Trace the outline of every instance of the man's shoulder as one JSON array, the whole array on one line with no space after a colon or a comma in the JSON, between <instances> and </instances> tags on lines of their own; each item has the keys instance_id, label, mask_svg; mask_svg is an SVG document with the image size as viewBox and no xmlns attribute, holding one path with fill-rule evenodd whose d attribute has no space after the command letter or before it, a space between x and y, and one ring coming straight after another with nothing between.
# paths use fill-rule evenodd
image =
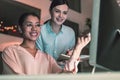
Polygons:
<instances>
[{"instance_id":1,"label":"man's shoulder","mask_svg":"<svg viewBox=\"0 0 120 80\"><path fill-rule=\"evenodd\" d=\"M65 25L63 25L63 29L62 30L66 33L68 33L75 34L74 30L70 27Z\"/></svg>"}]
</instances>

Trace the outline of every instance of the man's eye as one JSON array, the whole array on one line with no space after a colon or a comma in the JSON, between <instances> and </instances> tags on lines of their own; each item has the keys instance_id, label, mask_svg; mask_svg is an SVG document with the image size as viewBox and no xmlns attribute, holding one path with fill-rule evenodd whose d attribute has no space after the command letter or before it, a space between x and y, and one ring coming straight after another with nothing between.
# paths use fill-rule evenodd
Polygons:
<instances>
[{"instance_id":1,"label":"man's eye","mask_svg":"<svg viewBox=\"0 0 120 80\"><path fill-rule=\"evenodd\" d=\"M67 12L63 12L63 14L67 15L69 13Z\"/></svg>"},{"instance_id":2,"label":"man's eye","mask_svg":"<svg viewBox=\"0 0 120 80\"><path fill-rule=\"evenodd\" d=\"M57 10L54 12L58 13L61 12Z\"/></svg>"}]
</instances>

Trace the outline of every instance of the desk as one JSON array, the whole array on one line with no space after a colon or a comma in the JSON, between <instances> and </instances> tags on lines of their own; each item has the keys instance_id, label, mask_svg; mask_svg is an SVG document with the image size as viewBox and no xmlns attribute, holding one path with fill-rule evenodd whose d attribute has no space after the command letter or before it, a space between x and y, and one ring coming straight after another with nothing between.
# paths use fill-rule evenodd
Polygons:
<instances>
[{"instance_id":1,"label":"desk","mask_svg":"<svg viewBox=\"0 0 120 80\"><path fill-rule=\"evenodd\" d=\"M120 72L115 73L111 72L106 72L108 73L97 73L93 75L93 74L84 73L80 74L75 74L77 75L71 74L66 74L52 75L41 75L31 76L33 75L29 76L19 76L21 75L17 76L13 75L0 76L0 80L120 80Z\"/></svg>"}]
</instances>

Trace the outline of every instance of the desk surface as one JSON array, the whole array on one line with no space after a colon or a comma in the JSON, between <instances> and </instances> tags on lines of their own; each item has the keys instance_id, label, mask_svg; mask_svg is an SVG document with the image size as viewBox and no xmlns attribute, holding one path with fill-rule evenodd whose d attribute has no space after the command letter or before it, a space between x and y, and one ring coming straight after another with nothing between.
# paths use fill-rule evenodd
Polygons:
<instances>
[{"instance_id":1,"label":"desk surface","mask_svg":"<svg viewBox=\"0 0 120 80\"><path fill-rule=\"evenodd\" d=\"M52 75L42 75L28 76L20 76L10 75L12 76L8 75L2 75L0 76L0 80L64 80L62 79L67 80L120 80L120 72L115 72L117 73L113 72L107 72L103 73L99 73L91 74L86 73L82 74L84 73L79 74L81 73L77 74L68 74L70 75L66 74Z\"/></svg>"}]
</instances>

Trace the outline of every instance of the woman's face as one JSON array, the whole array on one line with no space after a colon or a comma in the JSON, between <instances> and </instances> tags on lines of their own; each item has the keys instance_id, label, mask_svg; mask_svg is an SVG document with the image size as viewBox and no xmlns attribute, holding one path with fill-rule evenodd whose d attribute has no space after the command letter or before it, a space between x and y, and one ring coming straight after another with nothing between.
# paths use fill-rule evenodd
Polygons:
<instances>
[{"instance_id":1,"label":"woman's face","mask_svg":"<svg viewBox=\"0 0 120 80\"><path fill-rule=\"evenodd\" d=\"M35 41L40 34L40 30L41 30L40 26L40 22L38 18L34 16L30 15L25 19L25 20L23 24L23 32L24 38L31 41Z\"/></svg>"},{"instance_id":2,"label":"woman's face","mask_svg":"<svg viewBox=\"0 0 120 80\"><path fill-rule=\"evenodd\" d=\"M69 9L67 5L65 4L61 5L59 5L53 8L51 12L51 18L52 20L55 24L60 25L64 23L67 17L68 11Z\"/></svg>"}]
</instances>

